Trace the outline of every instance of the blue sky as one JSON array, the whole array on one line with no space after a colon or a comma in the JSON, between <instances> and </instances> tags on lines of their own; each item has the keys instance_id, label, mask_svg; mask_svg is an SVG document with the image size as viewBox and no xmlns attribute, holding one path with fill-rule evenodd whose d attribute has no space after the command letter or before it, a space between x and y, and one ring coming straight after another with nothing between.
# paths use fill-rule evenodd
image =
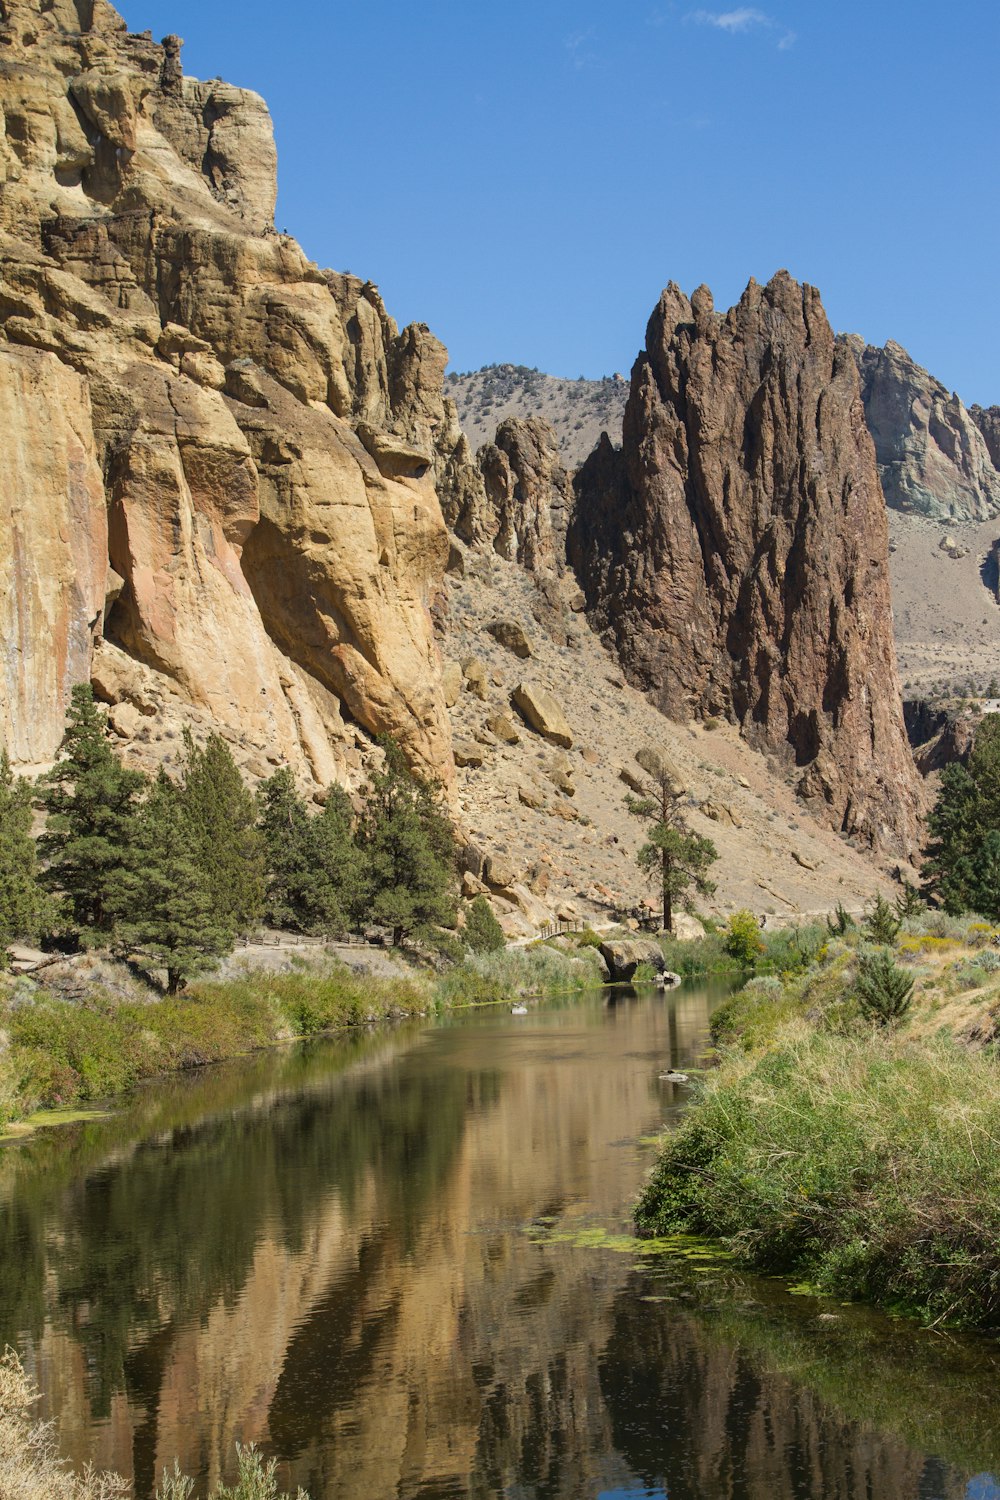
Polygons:
<instances>
[{"instance_id":1,"label":"blue sky","mask_svg":"<svg viewBox=\"0 0 1000 1500\"><path fill-rule=\"evenodd\" d=\"M1000 403L1000 268L998 264L1000 145L1000 5L984 0L771 0L756 6L641 0L283 0L215 0L117 0L131 29L183 35L185 71L255 87L271 104L280 152L278 226L293 233L317 261L376 280L398 321L424 320L446 342L458 370L506 360L569 376L628 372L660 289L672 278L689 291L706 281L721 308L736 300L751 275L765 281L780 266L819 287L834 326L879 343L893 337L968 402Z\"/></svg>"}]
</instances>

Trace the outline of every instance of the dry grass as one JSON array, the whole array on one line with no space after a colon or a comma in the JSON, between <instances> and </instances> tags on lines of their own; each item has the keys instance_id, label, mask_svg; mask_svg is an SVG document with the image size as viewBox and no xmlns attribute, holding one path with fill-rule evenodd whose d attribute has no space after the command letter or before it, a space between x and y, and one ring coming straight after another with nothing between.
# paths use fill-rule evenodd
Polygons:
<instances>
[{"instance_id":1,"label":"dry grass","mask_svg":"<svg viewBox=\"0 0 1000 1500\"><path fill-rule=\"evenodd\" d=\"M0 1362L0 1500L116 1500L130 1494L131 1486L118 1476L89 1473L74 1475L58 1457L51 1425L39 1422L33 1414L39 1395L26 1375L16 1354L8 1348Z\"/></svg>"}]
</instances>

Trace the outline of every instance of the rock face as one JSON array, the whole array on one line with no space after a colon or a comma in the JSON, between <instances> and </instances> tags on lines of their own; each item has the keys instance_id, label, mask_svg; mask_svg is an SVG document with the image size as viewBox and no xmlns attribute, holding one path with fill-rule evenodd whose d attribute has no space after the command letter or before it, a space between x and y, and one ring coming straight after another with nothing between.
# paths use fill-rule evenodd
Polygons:
<instances>
[{"instance_id":1,"label":"rock face","mask_svg":"<svg viewBox=\"0 0 1000 1500\"><path fill-rule=\"evenodd\" d=\"M984 438L990 457L995 467L1000 471L1000 406L983 407L974 405L969 408L969 414Z\"/></svg>"},{"instance_id":2,"label":"rock face","mask_svg":"<svg viewBox=\"0 0 1000 1500\"><path fill-rule=\"evenodd\" d=\"M399 331L372 285L318 268L273 223L276 181L273 135L265 103L249 91L183 77L178 37L132 36L106 0L1 0L0 13L0 399L7 456L1 519L15 578L0 604L5 659L0 731L18 763L41 764L56 750L69 688L99 668L102 695L129 693L151 743L169 736L171 717L202 714L252 761L287 761L307 780L345 775L355 754L355 729L396 735L414 763L448 781L453 769L440 666L429 610L448 563L448 539L439 501L483 490L451 404L441 396L446 352L421 324Z\"/></svg>"},{"instance_id":3,"label":"rock face","mask_svg":"<svg viewBox=\"0 0 1000 1500\"><path fill-rule=\"evenodd\" d=\"M842 339L857 361L867 425L874 441L880 478L887 503L899 510L955 519L987 519L1000 513L1000 478L995 457L974 415L959 399L912 359L906 350L892 340L882 348L867 346L853 334Z\"/></svg>"},{"instance_id":4,"label":"rock face","mask_svg":"<svg viewBox=\"0 0 1000 1500\"><path fill-rule=\"evenodd\" d=\"M558 456L555 434L543 420L510 418L499 425L493 443L481 447L476 459L483 474L493 547L499 555L536 572L562 565L565 555L565 537L572 500L572 483Z\"/></svg>"},{"instance_id":5,"label":"rock face","mask_svg":"<svg viewBox=\"0 0 1000 1500\"><path fill-rule=\"evenodd\" d=\"M0 546L6 563L0 592L0 636L4 644L0 691L0 739L13 760L27 764L46 759L46 750L58 743L63 727L63 706L74 683L88 678L94 634L101 629L108 570L107 521L102 478L96 454L87 382L51 354L0 344L0 430L4 435L3 487L0 491Z\"/></svg>"},{"instance_id":6,"label":"rock face","mask_svg":"<svg viewBox=\"0 0 1000 1500\"><path fill-rule=\"evenodd\" d=\"M739 724L750 742L781 755L795 770L800 791L823 820L872 844L912 845L920 793L902 722L889 593L886 515L851 350L835 341L816 291L780 272L765 288L751 282L737 306L720 316L706 287L688 300L673 283L664 292L647 328L646 350L635 363L620 453L605 438L577 476L577 508L568 546L594 622L614 645L625 669L673 718L721 714Z\"/></svg>"}]
</instances>

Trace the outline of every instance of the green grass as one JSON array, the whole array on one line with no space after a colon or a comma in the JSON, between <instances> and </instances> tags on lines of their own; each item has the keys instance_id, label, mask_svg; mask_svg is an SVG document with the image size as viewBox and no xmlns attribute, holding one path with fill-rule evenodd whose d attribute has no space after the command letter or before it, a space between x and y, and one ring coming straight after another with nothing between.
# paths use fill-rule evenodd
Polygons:
<instances>
[{"instance_id":1,"label":"green grass","mask_svg":"<svg viewBox=\"0 0 1000 1500\"><path fill-rule=\"evenodd\" d=\"M439 977L417 972L412 978L380 979L357 975L343 965L293 970L282 974L253 973L225 982L201 982L176 997L160 997L132 986L119 991L95 986L82 1001L70 1001L42 990L0 1001L0 1133L38 1109L67 1108L126 1093L144 1080L240 1056L281 1042L438 1009L503 1002L525 994L553 994L585 988L600 982L592 953L586 949L579 957L538 948L471 956Z\"/></svg>"},{"instance_id":2,"label":"green grass","mask_svg":"<svg viewBox=\"0 0 1000 1500\"><path fill-rule=\"evenodd\" d=\"M700 1099L668 1142L635 1211L641 1232L661 1235L682 1230L719 1237L734 1254L754 1268L806 1281L833 1295L859 1298L918 1315L926 1322L1000 1327L1000 1073L991 1057L963 1050L946 1038L917 1042L893 1031L852 1035L825 1031L800 1018L779 1024L763 1052L730 1051L707 1080Z\"/></svg>"}]
</instances>

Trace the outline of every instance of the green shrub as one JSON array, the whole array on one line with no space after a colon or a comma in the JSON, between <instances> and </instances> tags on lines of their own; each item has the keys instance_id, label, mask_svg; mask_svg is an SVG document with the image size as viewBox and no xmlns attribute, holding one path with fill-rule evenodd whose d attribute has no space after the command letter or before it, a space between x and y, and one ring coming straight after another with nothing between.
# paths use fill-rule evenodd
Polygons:
<instances>
[{"instance_id":1,"label":"green shrub","mask_svg":"<svg viewBox=\"0 0 1000 1500\"><path fill-rule=\"evenodd\" d=\"M833 915L827 917L827 925L829 933L836 936L843 936L855 926L854 919L846 910L842 902L838 902Z\"/></svg>"},{"instance_id":2,"label":"green shrub","mask_svg":"<svg viewBox=\"0 0 1000 1500\"><path fill-rule=\"evenodd\" d=\"M505 947L505 939L503 931L487 898L480 893L470 904L466 912L466 923L464 931L465 942L474 953L481 953L499 951Z\"/></svg>"},{"instance_id":3,"label":"green shrub","mask_svg":"<svg viewBox=\"0 0 1000 1500\"><path fill-rule=\"evenodd\" d=\"M893 909L879 891L872 907L866 914L863 925L866 934L875 944L888 945L893 943L900 929L900 922L894 914Z\"/></svg>"},{"instance_id":4,"label":"green shrub","mask_svg":"<svg viewBox=\"0 0 1000 1500\"><path fill-rule=\"evenodd\" d=\"M871 953L864 953L859 956L855 992L862 1014L868 1019L881 1026L889 1025L901 1019L911 1007L914 979L897 965L888 949L880 948Z\"/></svg>"},{"instance_id":5,"label":"green shrub","mask_svg":"<svg viewBox=\"0 0 1000 1500\"><path fill-rule=\"evenodd\" d=\"M577 947L582 948L588 947L598 949L601 945L605 938L593 930L588 928L572 935L575 943Z\"/></svg>"},{"instance_id":6,"label":"green shrub","mask_svg":"<svg viewBox=\"0 0 1000 1500\"><path fill-rule=\"evenodd\" d=\"M669 1141L637 1206L636 1219L643 1234L684 1230L721 1237L740 1258L761 1270L800 1277L837 1296L854 1296L917 1312L928 1320L1000 1327L1000 1156L991 1144L1000 1137L1000 1075L993 1060L940 1039L920 1044L888 1030L852 1036L830 1035L796 1020L783 1028L769 1051L756 1057L731 1052L704 1083L703 1092Z\"/></svg>"},{"instance_id":7,"label":"green shrub","mask_svg":"<svg viewBox=\"0 0 1000 1500\"><path fill-rule=\"evenodd\" d=\"M764 951L765 946L761 936L758 920L750 909L742 909L730 914L724 936L725 951L743 967L748 969L753 967L757 959Z\"/></svg>"}]
</instances>

